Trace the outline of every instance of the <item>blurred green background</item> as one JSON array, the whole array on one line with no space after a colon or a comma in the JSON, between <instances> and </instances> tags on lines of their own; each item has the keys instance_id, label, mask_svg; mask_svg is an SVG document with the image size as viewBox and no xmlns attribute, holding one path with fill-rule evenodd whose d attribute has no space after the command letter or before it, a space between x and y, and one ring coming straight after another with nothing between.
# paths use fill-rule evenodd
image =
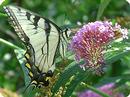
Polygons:
<instances>
[{"instance_id":1,"label":"blurred green background","mask_svg":"<svg viewBox=\"0 0 130 97\"><path fill-rule=\"evenodd\" d=\"M108 0L110 1L108 5L104 10L103 14L102 14L102 10L103 8L101 4L101 1L106 1L104 0L56 0L6 0L0 7L0 12L4 14L3 7L3 6L11 4L14 5L20 6L26 9L28 9L43 16L48 18L58 25L59 26L63 27L67 26L71 28L73 28L77 27L77 22L83 23L87 23L90 21L95 21L97 17L98 14L99 16L101 20L108 19L112 19L113 21L117 21L122 25L128 28L129 30L130 24L130 4L124 0ZM22 70L18 62L14 53L13 49L2 43L0 43L0 87L2 88L6 88L13 91L20 91L22 87L23 89L24 84L23 79L24 81L24 78ZM21 43L18 38L12 27L8 24L7 17L1 16L0 17L0 38L4 39L16 45L21 46ZM106 76L113 77L114 77L127 72L130 72L130 56L126 56L121 59L117 61L110 66L110 69ZM100 17L101 14L102 16Z\"/></svg>"}]
</instances>

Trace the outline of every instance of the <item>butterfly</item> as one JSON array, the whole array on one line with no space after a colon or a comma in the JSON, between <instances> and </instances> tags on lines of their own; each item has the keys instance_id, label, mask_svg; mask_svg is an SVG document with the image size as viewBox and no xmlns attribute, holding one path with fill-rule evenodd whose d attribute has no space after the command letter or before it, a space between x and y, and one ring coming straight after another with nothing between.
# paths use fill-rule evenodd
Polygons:
<instances>
[{"instance_id":1,"label":"butterfly","mask_svg":"<svg viewBox=\"0 0 130 97\"><path fill-rule=\"evenodd\" d=\"M26 47L26 51L24 55L25 61L25 67L26 67L28 71L28 75L31 79L29 86L30 85L34 85L34 86L39 88L44 86L48 86L49 84L49 77L50 79L53 75L53 74L55 67L55 63L56 53L59 51L62 57L64 56L66 47L67 47L66 44L69 37L70 31L67 29L63 31L63 30L54 23L48 19L40 16L30 11L20 7L16 6L8 5L10 6L5 6L4 9L8 16L11 24L15 30L18 36L22 42L25 46Z\"/></svg>"}]
</instances>

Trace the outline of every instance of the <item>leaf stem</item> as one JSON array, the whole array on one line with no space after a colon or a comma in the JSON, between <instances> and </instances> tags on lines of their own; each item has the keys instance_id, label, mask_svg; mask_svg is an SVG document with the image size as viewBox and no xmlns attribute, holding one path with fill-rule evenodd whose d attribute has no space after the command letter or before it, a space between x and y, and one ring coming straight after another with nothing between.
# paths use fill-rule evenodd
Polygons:
<instances>
[{"instance_id":1,"label":"leaf stem","mask_svg":"<svg viewBox=\"0 0 130 97\"><path fill-rule=\"evenodd\" d=\"M112 97L107 94L103 92L102 92L95 88L87 84L82 82L81 85L82 85L88 88L98 94L102 96L103 97Z\"/></svg>"},{"instance_id":2,"label":"leaf stem","mask_svg":"<svg viewBox=\"0 0 130 97\"><path fill-rule=\"evenodd\" d=\"M17 46L1 38L0 39L0 43L3 43L10 47L14 49L22 49Z\"/></svg>"}]
</instances>

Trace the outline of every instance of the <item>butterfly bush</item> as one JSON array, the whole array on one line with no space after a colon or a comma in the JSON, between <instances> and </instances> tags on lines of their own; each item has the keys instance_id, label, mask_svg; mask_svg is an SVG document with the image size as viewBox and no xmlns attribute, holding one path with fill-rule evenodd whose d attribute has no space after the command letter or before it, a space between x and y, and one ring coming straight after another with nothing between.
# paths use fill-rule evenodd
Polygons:
<instances>
[{"instance_id":1,"label":"butterfly bush","mask_svg":"<svg viewBox=\"0 0 130 97\"><path fill-rule=\"evenodd\" d=\"M116 91L115 90L115 84L114 83L111 83L104 85L98 88L98 90L99 90L111 96L112 97L124 97L124 95L123 94ZM103 97L101 96L100 95L93 92L93 91L88 90L86 91L85 91L81 93L78 94L78 97Z\"/></svg>"},{"instance_id":2,"label":"butterfly bush","mask_svg":"<svg viewBox=\"0 0 130 97\"><path fill-rule=\"evenodd\" d=\"M101 73L105 63L104 60L104 52L106 49L106 48L111 41L120 37L124 38L128 38L127 36L128 32L127 29L122 29L120 25L116 23L114 24L116 25L112 25L112 23L107 21L97 21L95 22L91 22L87 24L86 24L80 29L79 29L75 35L75 37L74 35L70 44L70 48L74 53L75 51L75 57L78 62L80 59L84 59L85 63L79 66L85 70L89 68L92 70L94 70L97 74Z\"/></svg>"}]
</instances>

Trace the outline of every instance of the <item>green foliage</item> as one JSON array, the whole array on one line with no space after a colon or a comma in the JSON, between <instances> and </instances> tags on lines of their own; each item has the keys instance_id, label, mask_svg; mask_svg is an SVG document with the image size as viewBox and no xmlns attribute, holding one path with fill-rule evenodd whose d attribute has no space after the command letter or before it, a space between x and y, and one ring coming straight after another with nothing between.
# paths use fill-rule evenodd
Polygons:
<instances>
[{"instance_id":1,"label":"green foliage","mask_svg":"<svg viewBox=\"0 0 130 97\"><path fill-rule=\"evenodd\" d=\"M62 97L67 97L71 96L76 87L90 74L88 72L87 74L84 72L79 72L79 73L75 75L73 79L67 87L67 89L64 96Z\"/></svg>"},{"instance_id":2,"label":"green foliage","mask_svg":"<svg viewBox=\"0 0 130 97\"><path fill-rule=\"evenodd\" d=\"M96 19L101 20L105 17L114 21L117 21L115 17L120 17L129 16L130 14L129 12L130 10L128 3L123 0L115 1L117 0L100 0L102 1L97 0L93 1L94 0L57 0L53 1L49 0L43 1L45 0L18 0L14 1L6 0L5 1L0 7L0 62L0 87L3 88L7 88L14 91L21 91L24 85L23 80L24 78L25 80L26 87L28 85L29 81L26 69L24 66L24 63L19 64L16 58L16 56L14 52L14 49L16 49L18 53L22 55L24 51L20 48L23 47L23 46L17 37L17 36L14 31L10 26L8 23L7 18L4 13L3 8L3 6L10 4L21 6L25 8L35 12L54 21L57 25L62 26L66 25L70 27L75 27L78 20L82 23L86 23L90 21L95 21ZM79 65L85 63L82 61L78 63L74 60L74 54L69 52L68 53L67 58L72 61L71 62L65 66L63 66L60 74L52 89L53 97L61 87L65 88L65 91L62 96L65 97L74 96L78 95L74 93L76 93L84 90L84 87L80 84L83 82L89 84L94 87L93 88L104 84L112 82L117 83L117 86L125 85L129 83L130 83L130 78L129 80L130 72L130 50L128 49L130 45L130 40L129 39L122 42L118 41L117 40L113 42L107 50L105 56L106 67L107 69L104 75L102 76L94 76L89 70L87 71L83 71L79 66ZM129 93L129 88L125 87L126 92L125 90L124 92L126 97ZM60 64L63 64L60 59L57 66ZM130 25L127 25L128 29L130 29ZM130 22L130 21L125 21L125 20L122 22ZM87 89L90 87L86 87Z\"/></svg>"},{"instance_id":3,"label":"green foliage","mask_svg":"<svg viewBox=\"0 0 130 97\"><path fill-rule=\"evenodd\" d=\"M101 20L100 19L105 9L109 4L111 0L101 0L101 1L98 11L97 16L97 20Z\"/></svg>"},{"instance_id":4,"label":"green foliage","mask_svg":"<svg viewBox=\"0 0 130 97\"><path fill-rule=\"evenodd\" d=\"M81 71L79 72L82 72L81 68L79 68L78 64L75 63L77 62L71 62L73 63L69 64L69 66L65 68L64 72L61 74L58 80L55 84L53 90L52 88L52 92L54 95L57 91L57 89L58 91L61 86L66 84L72 76L74 76L77 72Z\"/></svg>"}]
</instances>

